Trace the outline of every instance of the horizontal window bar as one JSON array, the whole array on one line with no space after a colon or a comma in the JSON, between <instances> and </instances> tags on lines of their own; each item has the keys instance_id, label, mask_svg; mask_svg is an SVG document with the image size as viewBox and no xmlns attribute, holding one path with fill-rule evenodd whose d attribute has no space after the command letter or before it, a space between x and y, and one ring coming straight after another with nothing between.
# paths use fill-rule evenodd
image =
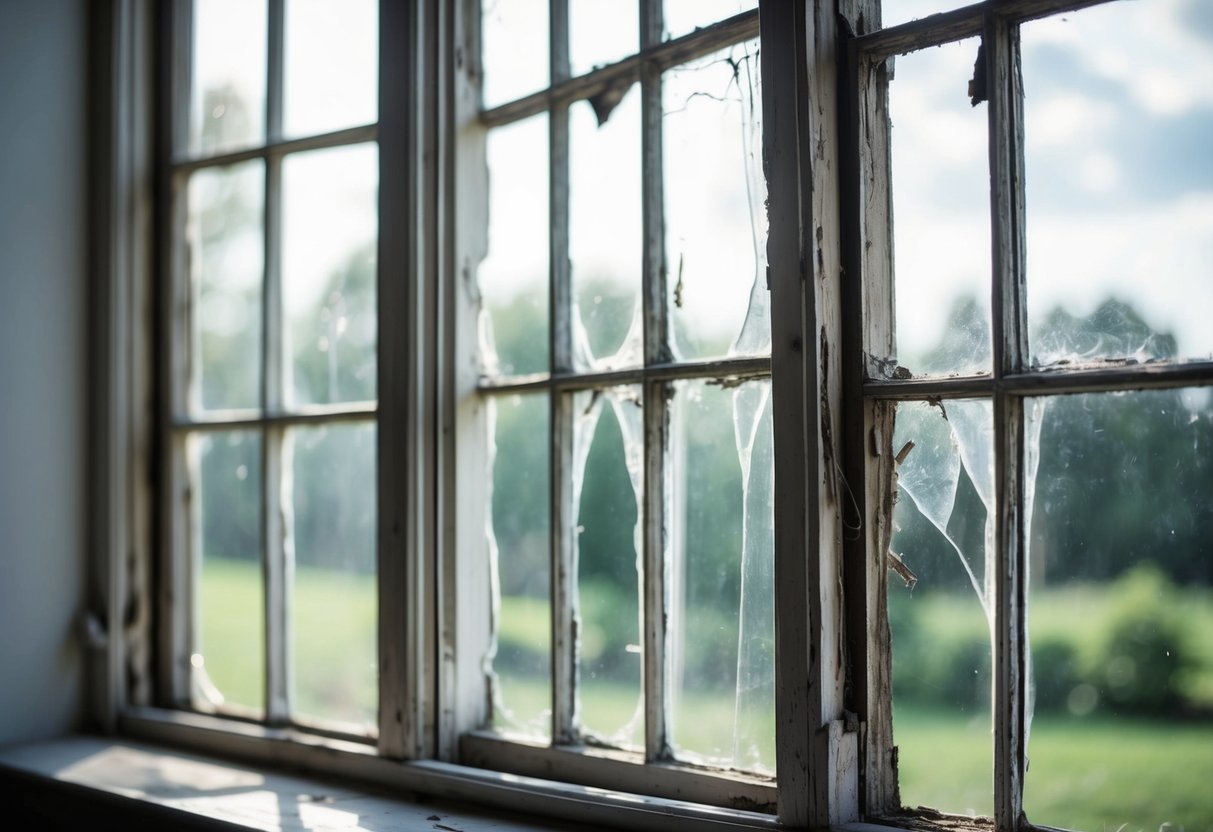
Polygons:
<instances>
[{"instance_id":1,"label":"horizontal window bar","mask_svg":"<svg viewBox=\"0 0 1213 832\"><path fill-rule=\"evenodd\" d=\"M489 732L476 732L463 735L460 746L462 759L468 765L530 776L542 776L557 770L562 779L588 786L609 782L622 791L650 793L656 796L746 809L752 811L774 812L776 807L776 788L773 780L754 777L731 771L714 770L676 763L645 763L642 754L583 746L564 747L522 742Z\"/></svg>"},{"instance_id":2,"label":"horizontal window bar","mask_svg":"<svg viewBox=\"0 0 1213 832\"><path fill-rule=\"evenodd\" d=\"M729 45L757 37L759 32L759 17L756 9L735 16L634 54L615 63L560 83L517 100L483 111L480 118L485 127L497 127L544 112L560 104L588 98L619 84L639 81L643 64L654 64L663 70L707 55Z\"/></svg>"},{"instance_id":3,"label":"horizontal window bar","mask_svg":"<svg viewBox=\"0 0 1213 832\"><path fill-rule=\"evenodd\" d=\"M265 427L277 425L285 425L366 421L373 419L377 416L377 402L354 402L331 406L312 406L298 412L262 414L248 411L214 411L203 419L175 419L172 426L175 431L227 430L231 429Z\"/></svg>"},{"instance_id":4,"label":"horizontal window bar","mask_svg":"<svg viewBox=\"0 0 1213 832\"><path fill-rule=\"evenodd\" d=\"M853 44L858 54L870 60L878 60L892 56L913 52L980 35L983 30L983 20L987 8L1004 18L1016 23L1108 2L1110 0L1004 0L988 5L979 3L950 11L932 15L858 37Z\"/></svg>"},{"instance_id":5,"label":"horizontal window bar","mask_svg":"<svg viewBox=\"0 0 1213 832\"><path fill-rule=\"evenodd\" d=\"M998 381L991 377L935 378L896 380L868 380L864 386L864 395L870 398L893 400L921 400L939 398L988 397L997 391L1023 396L1101 392L1213 385L1213 361L1202 362L1142 364L1098 367L1052 368L1006 376Z\"/></svg>"},{"instance_id":6,"label":"horizontal window bar","mask_svg":"<svg viewBox=\"0 0 1213 832\"><path fill-rule=\"evenodd\" d=\"M772 815L556 782L434 761L401 762L379 757L372 746L311 735L296 729L271 728L185 712L150 708L130 708L120 715L120 730L130 737L262 764L283 766L314 774L328 774L446 800L463 801L582 824L608 824L623 828L645 828L663 832L711 832L715 830L775 830L781 828Z\"/></svg>"},{"instance_id":7,"label":"horizontal window bar","mask_svg":"<svg viewBox=\"0 0 1213 832\"><path fill-rule=\"evenodd\" d=\"M244 149L201 158L176 160L172 166L176 172L189 172L203 168L226 166L249 160L298 152L336 147L374 141L378 138L378 124L370 124L336 131L328 133L277 141Z\"/></svg>"},{"instance_id":8,"label":"horizontal window bar","mask_svg":"<svg viewBox=\"0 0 1213 832\"><path fill-rule=\"evenodd\" d=\"M662 364L618 370L550 375L538 374L507 379L494 379L482 378L478 391L485 394L504 394L551 389L566 391L666 380L693 379L719 379L724 383L750 378L770 376L770 357L723 359L703 362Z\"/></svg>"}]
</instances>

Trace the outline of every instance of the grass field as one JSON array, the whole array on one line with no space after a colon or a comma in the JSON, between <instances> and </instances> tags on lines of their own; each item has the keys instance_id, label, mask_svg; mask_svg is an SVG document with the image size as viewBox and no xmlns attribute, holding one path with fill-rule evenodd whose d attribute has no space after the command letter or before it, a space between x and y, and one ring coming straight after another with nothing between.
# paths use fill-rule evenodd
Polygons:
<instances>
[{"instance_id":1,"label":"grass field","mask_svg":"<svg viewBox=\"0 0 1213 832\"><path fill-rule=\"evenodd\" d=\"M1037 823L1092 832L1155 832L1166 823L1185 832L1213 832L1213 719L1190 721L1117 718L1097 712L1082 718L1046 713L1033 719L1025 802L1029 818ZM375 595L371 579L301 568L296 578L296 702L304 714L355 721L368 719L375 711ZM989 813L992 804L989 714L978 718L927 707L896 705L894 731L899 751L903 803L957 812ZM262 697L261 574L253 563L211 559L204 570L201 591L202 639L208 673L229 701L258 707ZM674 730L678 746L706 754L731 754L735 712L731 696L687 691L675 705ZM629 722L638 701L638 690L599 681L582 705L585 724L608 732ZM506 676L504 690L507 703L520 714L539 715L547 705L547 685L533 679ZM1044 627L1065 629L1067 606L1081 618L1085 608L1063 595L1057 604L1036 603ZM755 721L770 726L754 730L753 754L768 760L773 744L770 715L759 715ZM1194 609L1191 614L1205 622L1213 611ZM528 614L520 610L511 620L521 622Z\"/></svg>"}]
</instances>

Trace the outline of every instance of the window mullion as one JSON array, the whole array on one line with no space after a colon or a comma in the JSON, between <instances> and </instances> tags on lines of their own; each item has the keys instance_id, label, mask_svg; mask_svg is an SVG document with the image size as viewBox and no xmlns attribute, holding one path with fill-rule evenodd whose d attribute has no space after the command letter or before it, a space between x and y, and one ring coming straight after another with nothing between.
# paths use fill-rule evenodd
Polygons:
<instances>
[{"instance_id":1,"label":"window mullion","mask_svg":"<svg viewBox=\"0 0 1213 832\"><path fill-rule=\"evenodd\" d=\"M996 386L994 396L996 533L995 537L994 704L994 771L995 817L999 829L1014 830L1022 819L1022 788L1025 769L1026 662L1024 590L1025 521L1023 505L1024 437L1023 399ZM991 196L993 368L996 380L1024 370L1027 358L1025 270L1022 93L1018 60L1018 28L996 14L988 12L984 26L989 105Z\"/></svg>"},{"instance_id":2,"label":"window mullion","mask_svg":"<svg viewBox=\"0 0 1213 832\"><path fill-rule=\"evenodd\" d=\"M278 426L265 430L262 436L263 494L262 529L265 597L266 719L271 724L284 724L290 719L290 601L292 564L288 563L291 549L285 519L291 507L284 505L284 498L289 499L289 487L284 488L283 447L285 431ZM264 235L264 271L262 317L262 404L263 414L283 411L284 371L281 281L282 244L281 156L269 155L265 158ZM266 128L268 142L277 140L281 133L283 74L284 0L269 0L267 23L268 36L267 53Z\"/></svg>"},{"instance_id":3,"label":"window mullion","mask_svg":"<svg viewBox=\"0 0 1213 832\"><path fill-rule=\"evenodd\" d=\"M644 444L643 581L645 744L647 761L655 761L671 757L668 729L669 691L666 626L670 597L667 588L667 531L669 523L666 453L669 437L668 384L657 380L644 386ZM661 67L647 61L641 68L642 223L643 235L642 297L644 321L644 359L646 365L665 363L671 359L668 343L665 281ZM663 29L662 0L640 0L640 44L642 51L660 43Z\"/></svg>"},{"instance_id":4,"label":"window mullion","mask_svg":"<svg viewBox=\"0 0 1213 832\"><path fill-rule=\"evenodd\" d=\"M157 338L162 358L157 366L160 394L158 425L161 475L165 487L160 491L158 508L161 518L159 543L166 560L159 579L158 593L164 606L159 617L159 655L157 685L161 696L175 705L189 705L191 673L189 658L196 641L192 573L197 558L192 550L191 513L194 504L186 439L172 430L173 417L187 410L193 377L190 343L191 296L188 243L185 232L187 205L185 178L165 172L159 178L157 198L157 238L163 241L158 264L168 279L157 300L159 323ZM166 82L158 89L157 164L163 172L187 141L192 68L192 6L167 4L160 9L158 40L170 59L162 62Z\"/></svg>"},{"instance_id":5,"label":"window mullion","mask_svg":"<svg viewBox=\"0 0 1213 832\"><path fill-rule=\"evenodd\" d=\"M576 742L579 732L577 709L577 574L575 533L577 508L573 503L573 398L553 390L550 401L551 455L551 558L552 740L556 743ZM569 132L568 103L558 105L549 112L550 206L549 327L551 366L554 373L573 370L569 248ZM570 77L568 0L552 0L550 7L550 78L553 85Z\"/></svg>"}]
</instances>

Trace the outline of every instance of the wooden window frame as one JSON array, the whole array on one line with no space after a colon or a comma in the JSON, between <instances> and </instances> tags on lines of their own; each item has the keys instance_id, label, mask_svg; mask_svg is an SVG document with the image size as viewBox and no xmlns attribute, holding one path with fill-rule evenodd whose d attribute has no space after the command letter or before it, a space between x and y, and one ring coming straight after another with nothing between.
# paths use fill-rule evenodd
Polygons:
<instances>
[{"instance_id":1,"label":"wooden window frame","mask_svg":"<svg viewBox=\"0 0 1213 832\"><path fill-rule=\"evenodd\" d=\"M993 406L995 501L993 688L994 749L993 770L995 826L1001 830L1036 830L1023 813L1026 729L1028 718L1026 564L1028 517L1024 516L1025 399L1034 396L1154 389L1213 384L1213 361L1196 361L1127 366L1118 361L1099 366L1032 368L1027 341L1023 88L1019 70L1019 26L1023 23L1116 0L988 0L882 30L878 20L857 27L846 47L843 118L846 186L842 193L844 269L862 279L846 282L843 300L847 423L862 427L848 436L844 467L848 481L860 484L854 518L864 530L847 544L847 611L853 706L866 728L861 775L864 816L896 824L912 822L899 803L892 720L891 647L886 611L887 553L892 536L894 473L893 427L897 402L975 398L990 400ZM896 354L893 325L893 268L887 61L894 56L980 36L985 56L990 182L993 372L974 376L909 378L881 360Z\"/></svg>"}]
</instances>

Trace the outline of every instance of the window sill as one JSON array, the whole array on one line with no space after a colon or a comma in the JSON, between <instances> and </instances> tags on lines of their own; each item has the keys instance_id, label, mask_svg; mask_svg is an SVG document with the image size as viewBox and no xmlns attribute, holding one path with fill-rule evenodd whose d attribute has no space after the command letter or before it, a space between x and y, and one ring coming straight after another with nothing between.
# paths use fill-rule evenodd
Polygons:
<instances>
[{"instance_id":1,"label":"window sill","mask_svg":"<svg viewBox=\"0 0 1213 832\"><path fill-rule=\"evenodd\" d=\"M329 781L270 772L136 742L90 737L72 737L0 750L0 782L18 788L5 788L6 794L18 796L17 814L25 821L52 828L78 823L84 813L102 829L151 825L155 828L241 830L365 829L370 830L447 830L451 832L518 832L535 829L572 829L568 825L525 818L499 811L478 810L415 798L389 798Z\"/></svg>"},{"instance_id":2,"label":"window sill","mask_svg":"<svg viewBox=\"0 0 1213 832\"><path fill-rule=\"evenodd\" d=\"M174 711L139 709L121 717L122 738L72 737L0 750L0 777L35 784L51 806L59 803L59 795L75 794L77 804L120 804L113 810L124 817L166 812L192 828L251 828L275 830L313 828L457 830L467 832L490 828L498 830L615 828L669 830L772 830L784 828L770 815L568 784L433 761L401 762L380 758L372 746ZM27 802L22 809L39 808Z\"/></svg>"}]
</instances>

